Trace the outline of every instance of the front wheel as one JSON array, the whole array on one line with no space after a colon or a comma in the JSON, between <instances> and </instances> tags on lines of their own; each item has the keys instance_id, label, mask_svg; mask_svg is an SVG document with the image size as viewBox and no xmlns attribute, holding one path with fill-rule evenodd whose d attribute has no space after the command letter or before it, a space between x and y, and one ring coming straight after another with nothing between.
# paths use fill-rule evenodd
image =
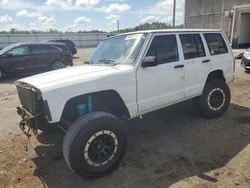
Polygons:
<instances>
[{"instance_id":1,"label":"front wheel","mask_svg":"<svg viewBox=\"0 0 250 188\"><path fill-rule=\"evenodd\" d=\"M209 118L214 118L218 117L224 113L227 109L230 103L231 97L231 95L230 90L228 86L224 81L218 80L214 80L206 84L206 85L201 96L200 97L200 102L199 100L201 113L206 117Z\"/></svg>"},{"instance_id":2,"label":"front wheel","mask_svg":"<svg viewBox=\"0 0 250 188\"><path fill-rule=\"evenodd\" d=\"M102 176L112 171L119 163L123 157L126 149L127 142L127 138L124 126L119 119L108 113L104 112L93 112L81 117L72 124L68 130L65 136L63 143L63 152L65 160L69 167L77 174L81 176L93 177L97 177Z\"/></svg>"}]
</instances>

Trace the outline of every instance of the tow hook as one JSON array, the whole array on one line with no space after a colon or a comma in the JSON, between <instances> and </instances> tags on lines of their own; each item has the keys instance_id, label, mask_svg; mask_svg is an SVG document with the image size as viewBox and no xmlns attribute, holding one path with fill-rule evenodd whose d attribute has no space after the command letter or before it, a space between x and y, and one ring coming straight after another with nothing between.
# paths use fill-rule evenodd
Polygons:
<instances>
[{"instance_id":1,"label":"tow hook","mask_svg":"<svg viewBox=\"0 0 250 188\"><path fill-rule=\"evenodd\" d=\"M31 129L29 125L27 124L29 124L26 120L22 120L19 124L20 128L24 134L28 137L30 137L31 136L30 131Z\"/></svg>"},{"instance_id":2,"label":"tow hook","mask_svg":"<svg viewBox=\"0 0 250 188\"><path fill-rule=\"evenodd\" d=\"M31 133L32 130L33 134L37 135L38 132L37 129L33 129L31 126L29 121L25 119L23 120L21 120L20 124L19 122L19 126L21 130L28 138L31 137L32 134Z\"/></svg>"},{"instance_id":3,"label":"tow hook","mask_svg":"<svg viewBox=\"0 0 250 188\"><path fill-rule=\"evenodd\" d=\"M30 125L29 121L25 119L23 120L21 120L20 124L19 122L19 126L21 130L27 137L27 141L24 147L25 147L25 151L28 151L29 146L30 142L30 137L32 136L31 131L32 129L33 134L37 135L38 133L37 129L33 129Z\"/></svg>"}]
</instances>

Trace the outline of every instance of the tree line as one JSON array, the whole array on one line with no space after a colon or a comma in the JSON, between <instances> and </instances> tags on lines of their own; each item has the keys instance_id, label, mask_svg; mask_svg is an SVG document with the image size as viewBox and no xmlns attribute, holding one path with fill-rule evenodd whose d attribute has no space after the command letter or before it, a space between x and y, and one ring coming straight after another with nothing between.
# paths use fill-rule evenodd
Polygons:
<instances>
[{"instance_id":1,"label":"tree line","mask_svg":"<svg viewBox=\"0 0 250 188\"><path fill-rule=\"evenodd\" d=\"M63 32L59 30L55 29L51 29L47 31L43 31L35 30L28 31L18 30L14 28L13 28L9 31L0 31L0 34L53 34L72 33L104 33L106 32L97 30L87 31L69 32ZM146 30L165 29L169 29L173 28L170 24L166 23L156 22L152 22L154 23L149 23L141 24L133 28L130 28L122 29L118 31L114 31L110 32L111 34L118 33L123 33L137 31L142 30ZM174 28L182 28L185 26L183 25L179 25Z\"/></svg>"}]
</instances>

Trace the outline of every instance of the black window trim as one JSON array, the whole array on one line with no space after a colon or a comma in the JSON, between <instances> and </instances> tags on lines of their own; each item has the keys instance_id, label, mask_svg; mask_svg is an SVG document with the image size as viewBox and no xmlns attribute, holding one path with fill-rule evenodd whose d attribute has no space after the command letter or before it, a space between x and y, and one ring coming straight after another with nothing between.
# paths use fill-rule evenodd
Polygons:
<instances>
[{"instance_id":1,"label":"black window trim","mask_svg":"<svg viewBox=\"0 0 250 188\"><path fill-rule=\"evenodd\" d=\"M204 36L199 32L193 32L195 33L189 32L185 32L183 33L178 33L179 41L180 39L180 44L182 49L183 57L184 60L188 60L200 58L203 58L207 56L206 47L205 49L205 44L202 38ZM201 40L204 52L204 56L200 56L191 58L185 58L185 56L183 46L181 40L181 35L199 35ZM195 41L195 42L198 42L196 40L194 37ZM196 47L197 45L197 43L196 43Z\"/></svg>"},{"instance_id":2,"label":"black window trim","mask_svg":"<svg viewBox=\"0 0 250 188\"><path fill-rule=\"evenodd\" d=\"M158 66L167 64L172 63L179 62L180 60L180 56L179 45L177 37L177 34L175 33L154 33L151 38L146 49L145 54L143 60L146 57L152 43L155 37L164 36L174 36L176 41L177 53L177 59L178 60L169 62L158 64Z\"/></svg>"}]
</instances>

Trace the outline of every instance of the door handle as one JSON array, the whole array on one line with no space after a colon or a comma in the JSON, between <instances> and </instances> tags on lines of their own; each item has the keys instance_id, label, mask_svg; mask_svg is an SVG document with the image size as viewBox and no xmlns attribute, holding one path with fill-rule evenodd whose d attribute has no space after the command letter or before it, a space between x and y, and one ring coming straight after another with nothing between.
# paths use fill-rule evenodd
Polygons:
<instances>
[{"instance_id":1,"label":"door handle","mask_svg":"<svg viewBox=\"0 0 250 188\"><path fill-rule=\"evenodd\" d=\"M206 63L210 62L210 59L205 59L207 60L203 60L202 63Z\"/></svg>"},{"instance_id":2,"label":"door handle","mask_svg":"<svg viewBox=\"0 0 250 188\"><path fill-rule=\"evenodd\" d=\"M175 69L182 68L185 66L183 65L178 65L174 66Z\"/></svg>"}]
</instances>

